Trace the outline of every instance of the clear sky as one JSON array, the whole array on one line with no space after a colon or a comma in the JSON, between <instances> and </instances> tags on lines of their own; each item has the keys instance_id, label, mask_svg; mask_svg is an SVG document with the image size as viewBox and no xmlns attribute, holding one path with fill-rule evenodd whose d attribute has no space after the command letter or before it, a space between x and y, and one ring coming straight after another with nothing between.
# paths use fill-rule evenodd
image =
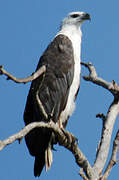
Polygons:
<instances>
[{"instance_id":1,"label":"clear sky","mask_svg":"<svg viewBox=\"0 0 119 180\"><path fill-rule=\"evenodd\" d=\"M119 38L119 1L103 0L98 1L94 0L59 0L61 1L52 0L0 0L0 64L4 65L5 69L12 73L17 77L26 77L34 71L38 62L40 56L57 32L61 21L69 12L76 11L82 11L90 13L91 17L91 22L84 22L82 29L83 33L82 48L82 61L86 62L91 61L95 66L99 75L100 76L109 81L115 80L118 84L119 80L119 44L118 46ZM70 131L79 139L79 146L91 163L92 165L95 158L96 148L100 138L102 123L100 119L96 119L95 116L98 113L106 113L113 99L112 95L102 88L86 82L81 78L81 86L77 101L77 106L72 118L70 118L67 128ZM0 139L4 139L17 132L24 127L23 114L30 83L25 85L21 84L16 84L10 81L6 81L4 77L0 77ZM23 140L20 146L17 141L4 149L0 154L0 179L3 180L35 180L33 174L34 158L30 156ZM76 164L72 155L72 154L62 147L56 146L57 152L54 152L54 161L51 170L46 173L43 169L41 177L42 180L62 180L67 179L71 180L73 179L77 180L81 179L78 174L79 168ZM113 179L118 180L119 172L119 163L113 169L111 174L109 180ZM118 119L117 120L114 129L113 136L113 140L117 130L119 128ZM82 75L86 74L88 71L82 68Z\"/></svg>"}]
</instances>

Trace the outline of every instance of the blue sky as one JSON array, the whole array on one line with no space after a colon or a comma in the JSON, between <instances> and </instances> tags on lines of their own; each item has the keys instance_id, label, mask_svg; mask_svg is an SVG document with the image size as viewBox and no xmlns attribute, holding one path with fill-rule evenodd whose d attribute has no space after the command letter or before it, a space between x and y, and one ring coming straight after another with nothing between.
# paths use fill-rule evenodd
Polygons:
<instances>
[{"instance_id":1,"label":"blue sky","mask_svg":"<svg viewBox=\"0 0 119 180\"><path fill-rule=\"evenodd\" d=\"M5 69L12 73L17 77L26 77L34 71L38 62L40 56L57 32L61 21L69 12L76 11L84 11L90 13L91 17L91 22L84 22L82 29L83 33L82 46L82 61L86 62L91 61L95 66L99 75L100 76L109 81L115 80L119 84L119 54L118 56L119 48L118 44L119 40L119 14L118 10L119 4L119 0L111 1L107 0L103 1L87 0L62 0L58 1L54 0L19 0L0 0L0 64L4 65ZM101 120L94 117L98 112L106 113L113 99L112 95L104 89L87 82L81 79L81 86L77 101L77 106L72 118L70 118L67 128L70 131L79 139L79 146L92 164L95 159L96 148L99 141L101 130ZM23 114L30 83L25 85L21 84L16 84L10 81L6 81L4 77L0 77L0 139L4 139L17 132L24 127ZM17 141L4 149L0 154L0 179L9 180L7 179L22 180L35 180L33 173L34 158L30 156L23 140L20 146ZM56 146L57 152L54 152L54 161L51 170L47 173L43 170L41 177L42 180L49 180L53 179L58 180L69 179L69 180L73 179L77 180L81 179L78 174L79 168L75 163L72 154L62 147ZM117 180L119 172L119 163L113 169L111 174L109 180L113 179ZM117 118L112 138L114 139L116 132L119 127ZM82 76L88 72L83 66L82 71Z\"/></svg>"}]
</instances>

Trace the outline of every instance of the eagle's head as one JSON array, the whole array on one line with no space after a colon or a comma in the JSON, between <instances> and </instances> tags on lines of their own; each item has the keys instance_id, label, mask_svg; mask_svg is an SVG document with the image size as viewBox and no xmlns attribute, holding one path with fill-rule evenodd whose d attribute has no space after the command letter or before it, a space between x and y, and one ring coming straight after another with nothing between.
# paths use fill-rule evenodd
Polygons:
<instances>
[{"instance_id":1,"label":"eagle's head","mask_svg":"<svg viewBox=\"0 0 119 180\"><path fill-rule=\"evenodd\" d=\"M83 22L86 20L90 20L91 19L89 14L84 12L72 12L68 14L68 16L63 19L62 24L61 26L70 25L72 26L73 25L77 26L78 28L82 23Z\"/></svg>"}]
</instances>

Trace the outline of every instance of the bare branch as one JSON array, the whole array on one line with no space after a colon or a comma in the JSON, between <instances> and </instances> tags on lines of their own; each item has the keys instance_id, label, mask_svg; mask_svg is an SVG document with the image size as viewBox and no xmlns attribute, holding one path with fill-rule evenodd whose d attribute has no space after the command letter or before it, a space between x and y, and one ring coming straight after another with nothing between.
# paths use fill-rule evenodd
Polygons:
<instances>
[{"instance_id":1,"label":"bare branch","mask_svg":"<svg viewBox=\"0 0 119 180\"><path fill-rule=\"evenodd\" d=\"M25 83L35 80L37 78L46 71L46 67L44 66L43 66L30 76L26 78L19 79L15 77L6 71L3 67L4 66L0 66L0 75L1 75L5 74L3 75L7 76L7 80L12 80L16 83Z\"/></svg>"},{"instance_id":2,"label":"bare branch","mask_svg":"<svg viewBox=\"0 0 119 180\"><path fill-rule=\"evenodd\" d=\"M106 119L105 115L102 113L98 113L96 116L96 118L98 118L102 119L102 134L103 132L104 124ZM100 139L97 147L96 156L96 160L97 158L97 156L99 152L101 144L101 140Z\"/></svg>"},{"instance_id":3,"label":"bare branch","mask_svg":"<svg viewBox=\"0 0 119 180\"><path fill-rule=\"evenodd\" d=\"M89 75L87 76L83 76L84 80L89 81L93 83L103 87L109 91L115 96L117 96L115 95L119 96L119 87L114 80L112 82L108 82L103 79L99 77L98 76L94 66L93 67L92 63L88 62L90 63L85 63L81 62L81 65L86 66L84 67L88 68L89 72Z\"/></svg>"},{"instance_id":4,"label":"bare branch","mask_svg":"<svg viewBox=\"0 0 119 180\"><path fill-rule=\"evenodd\" d=\"M87 176L87 177L91 178L92 170L92 168L88 161L84 155L79 148L77 144L76 139L72 134L67 131L60 129L56 124L51 121L52 122L47 123L41 122L34 122L24 127L22 130L6 139L2 141L0 141L0 151L6 146L12 143L17 140L19 141L20 140L33 129L37 127L43 127L51 129L55 134L57 136L59 145L64 146L66 148L70 151L71 151L75 158L76 162L79 166L83 168L84 171Z\"/></svg>"},{"instance_id":5,"label":"bare branch","mask_svg":"<svg viewBox=\"0 0 119 180\"><path fill-rule=\"evenodd\" d=\"M97 156L96 160L94 164L94 167L92 168L96 169L97 172L102 173L102 171L105 165L108 155L110 144L113 128L116 118L119 113L119 102L115 102L115 100L111 105L106 116L105 120L103 124L101 139L100 145Z\"/></svg>"},{"instance_id":6,"label":"bare branch","mask_svg":"<svg viewBox=\"0 0 119 180\"><path fill-rule=\"evenodd\" d=\"M111 158L103 176L102 177L102 172L106 162L108 155L111 139L113 128L116 118L119 113L119 87L114 80L112 82L108 82L98 77L97 73L94 67L91 63L80 63L84 66L87 67L89 71L89 75L87 76L82 77L87 81L93 82L93 83L103 87L112 93L114 97L114 100L110 106L106 115L105 117L103 114L97 114L96 117L100 117L103 121L101 139L99 144L95 162L94 163L93 167L91 167L91 166L87 159L81 151L77 144L76 139L71 133L60 128L59 129L57 125L51 121L49 123L39 122L35 122L30 124L26 126L20 131L7 139L0 141L0 150L2 150L7 145L12 143L17 140L20 142L23 137L27 134L33 129L37 127L43 127L51 129L54 133L57 138L59 145L63 146L70 151L71 151L75 158L77 164L81 167L80 176L85 180L106 180L112 168L117 161L116 158L119 140L119 130L116 137L114 141L113 149ZM22 79L18 79L13 76L4 70L2 66L0 66L0 74L3 74L7 76L7 79L11 79L17 83L25 83L33 80L40 76L40 75L46 71L46 67L44 66L43 66L36 72L31 76L27 78ZM42 107L42 110L45 116L45 112L43 108Z\"/></svg>"},{"instance_id":7,"label":"bare branch","mask_svg":"<svg viewBox=\"0 0 119 180\"><path fill-rule=\"evenodd\" d=\"M111 171L113 166L117 163L117 156L119 141L119 129L116 135L115 139L113 143L113 148L111 158L107 167L104 173L104 176L100 179L102 180L106 180L108 177Z\"/></svg>"},{"instance_id":8,"label":"bare branch","mask_svg":"<svg viewBox=\"0 0 119 180\"><path fill-rule=\"evenodd\" d=\"M91 63L80 63L89 69L89 75L87 76L82 77L87 81L93 82L93 83L98 85L101 86L109 91L113 94L114 98L114 100L110 106L106 116L103 116L103 114L98 115L97 117L99 117L103 120L103 124L101 138L100 143L98 147L98 152L97 150L96 159L93 168L94 171L101 175L103 169L105 165L108 155L111 139L113 128L116 118L119 113L119 86L115 83L114 79L112 82L108 82L104 80L101 78L99 78L94 67Z\"/></svg>"},{"instance_id":9,"label":"bare branch","mask_svg":"<svg viewBox=\"0 0 119 180\"><path fill-rule=\"evenodd\" d=\"M98 113L96 116L96 118L101 118L104 122L105 120L105 115L102 113Z\"/></svg>"}]
</instances>

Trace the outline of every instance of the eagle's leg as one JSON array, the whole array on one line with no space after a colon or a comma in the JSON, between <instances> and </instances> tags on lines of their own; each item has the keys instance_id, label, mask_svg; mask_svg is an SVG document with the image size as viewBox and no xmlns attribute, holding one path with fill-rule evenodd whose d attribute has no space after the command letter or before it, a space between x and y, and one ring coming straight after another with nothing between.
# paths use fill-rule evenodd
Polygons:
<instances>
[{"instance_id":1,"label":"eagle's leg","mask_svg":"<svg viewBox=\"0 0 119 180\"><path fill-rule=\"evenodd\" d=\"M64 128L60 117L58 123L59 128L64 129Z\"/></svg>"}]
</instances>

